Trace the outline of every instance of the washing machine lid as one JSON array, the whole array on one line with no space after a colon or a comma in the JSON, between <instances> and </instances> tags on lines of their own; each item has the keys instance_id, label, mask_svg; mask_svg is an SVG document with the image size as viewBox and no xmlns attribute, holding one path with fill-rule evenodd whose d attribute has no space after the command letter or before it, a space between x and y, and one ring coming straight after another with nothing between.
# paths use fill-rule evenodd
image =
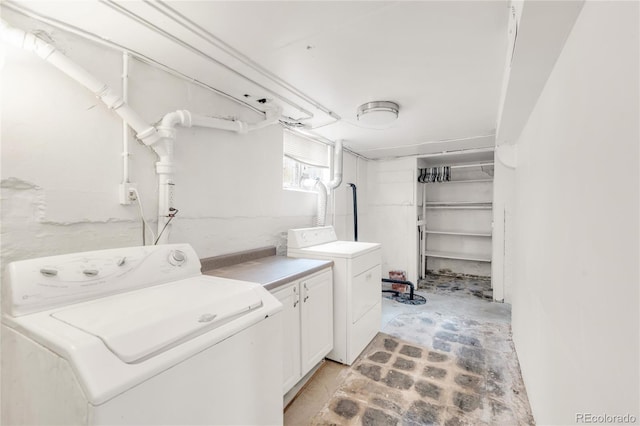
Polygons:
<instances>
[{"instance_id":1,"label":"washing machine lid","mask_svg":"<svg viewBox=\"0 0 640 426\"><path fill-rule=\"evenodd\" d=\"M264 290L257 284L207 276L201 276L107 297L78 305L52 313L51 317L99 338L111 352L126 363L138 363L159 354L195 337L228 323L261 307Z\"/></svg>"},{"instance_id":2,"label":"washing machine lid","mask_svg":"<svg viewBox=\"0 0 640 426\"><path fill-rule=\"evenodd\" d=\"M309 253L344 258L353 258L372 251L382 246L378 243L359 242L351 241L334 241L327 243L300 249L294 249L290 250L300 254Z\"/></svg>"}]
</instances>

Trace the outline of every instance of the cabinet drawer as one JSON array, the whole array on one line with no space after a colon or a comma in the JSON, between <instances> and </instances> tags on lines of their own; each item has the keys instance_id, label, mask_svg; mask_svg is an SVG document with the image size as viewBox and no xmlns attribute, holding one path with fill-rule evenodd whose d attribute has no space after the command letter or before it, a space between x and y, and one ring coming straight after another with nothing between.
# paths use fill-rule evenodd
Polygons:
<instances>
[{"instance_id":1,"label":"cabinet drawer","mask_svg":"<svg viewBox=\"0 0 640 426\"><path fill-rule=\"evenodd\" d=\"M378 264L372 268L361 273L353 278L352 299L352 323L356 323L364 314L381 301L381 266Z\"/></svg>"},{"instance_id":2,"label":"cabinet drawer","mask_svg":"<svg viewBox=\"0 0 640 426\"><path fill-rule=\"evenodd\" d=\"M357 276L363 272L368 270L377 265L381 265L381 251L379 248L373 251L357 257L352 260L352 276Z\"/></svg>"}]
</instances>

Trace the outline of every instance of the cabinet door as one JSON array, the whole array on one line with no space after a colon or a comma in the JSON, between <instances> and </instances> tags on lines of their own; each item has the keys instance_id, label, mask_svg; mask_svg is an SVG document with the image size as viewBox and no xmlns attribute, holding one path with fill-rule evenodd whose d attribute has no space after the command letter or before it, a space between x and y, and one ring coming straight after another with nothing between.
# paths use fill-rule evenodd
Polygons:
<instances>
[{"instance_id":1,"label":"cabinet door","mask_svg":"<svg viewBox=\"0 0 640 426\"><path fill-rule=\"evenodd\" d=\"M301 305L301 311L302 343L301 347L302 355L302 372L303 376L329 353L333 348L333 286L331 269L299 281L302 300Z\"/></svg>"},{"instance_id":2,"label":"cabinet door","mask_svg":"<svg viewBox=\"0 0 640 426\"><path fill-rule=\"evenodd\" d=\"M287 392L298 382L301 377L300 344L300 296L298 282L285 288L276 290L273 294L283 305L282 319L283 335L283 350L282 354L283 364L283 395Z\"/></svg>"}]
</instances>

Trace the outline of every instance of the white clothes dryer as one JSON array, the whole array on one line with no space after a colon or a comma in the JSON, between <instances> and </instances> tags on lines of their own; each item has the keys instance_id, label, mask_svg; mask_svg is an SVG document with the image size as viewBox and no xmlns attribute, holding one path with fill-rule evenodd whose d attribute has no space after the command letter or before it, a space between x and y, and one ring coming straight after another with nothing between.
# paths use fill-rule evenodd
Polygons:
<instances>
[{"instance_id":1,"label":"white clothes dryer","mask_svg":"<svg viewBox=\"0 0 640 426\"><path fill-rule=\"evenodd\" d=\"M330 260L334 262L334 348L326 357L350 366L381 328L381 244L375 243L348 241L339 241L332 226L320 227L292 229L288 230L288 248L287 255L291 257Z\"/></svg>"}]
</instances>

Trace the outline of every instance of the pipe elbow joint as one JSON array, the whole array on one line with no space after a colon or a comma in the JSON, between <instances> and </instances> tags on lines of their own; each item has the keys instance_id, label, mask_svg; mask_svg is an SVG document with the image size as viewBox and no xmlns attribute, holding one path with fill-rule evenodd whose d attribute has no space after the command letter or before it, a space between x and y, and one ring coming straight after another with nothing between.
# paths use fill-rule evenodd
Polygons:
<instances>
[{"instance_id":1,"label":"pipe elbow joint","mask_svg":"<svg viewBox=\"0 0 640 426\"><path fill-rule=\"evenodd\" d=\"M186 110L178 110L173 112L166 114L163 118L161 122L161 128L175 128L175 126L180 125L186 127L192 127L192 117L190 112Z\"/></svg>"},{"instance_id":2,"label":"pipe elbow joint","mask_svg":"<svg viewBox=\"0 0 640 426\"><path fill-rule=\"evenodd\" d=\"M332 189L334 189L341 185L343 179L342 177L342 173L336 173L334 179L329 182L327 186Z\"/></svg>"},{"instance_id":3,"label":"pipe elbow joint","mask_svg":"<svg viewBox=\"0 0 640 426\"><path fill-rule=\"evenodd\" d=\"M180 111L176 111L180 114L181 118L181 122L180 124L185 127L192 127L192 122L193 122L191 113L187 110L178 110Z\"/></svg>"}]
</instances>

